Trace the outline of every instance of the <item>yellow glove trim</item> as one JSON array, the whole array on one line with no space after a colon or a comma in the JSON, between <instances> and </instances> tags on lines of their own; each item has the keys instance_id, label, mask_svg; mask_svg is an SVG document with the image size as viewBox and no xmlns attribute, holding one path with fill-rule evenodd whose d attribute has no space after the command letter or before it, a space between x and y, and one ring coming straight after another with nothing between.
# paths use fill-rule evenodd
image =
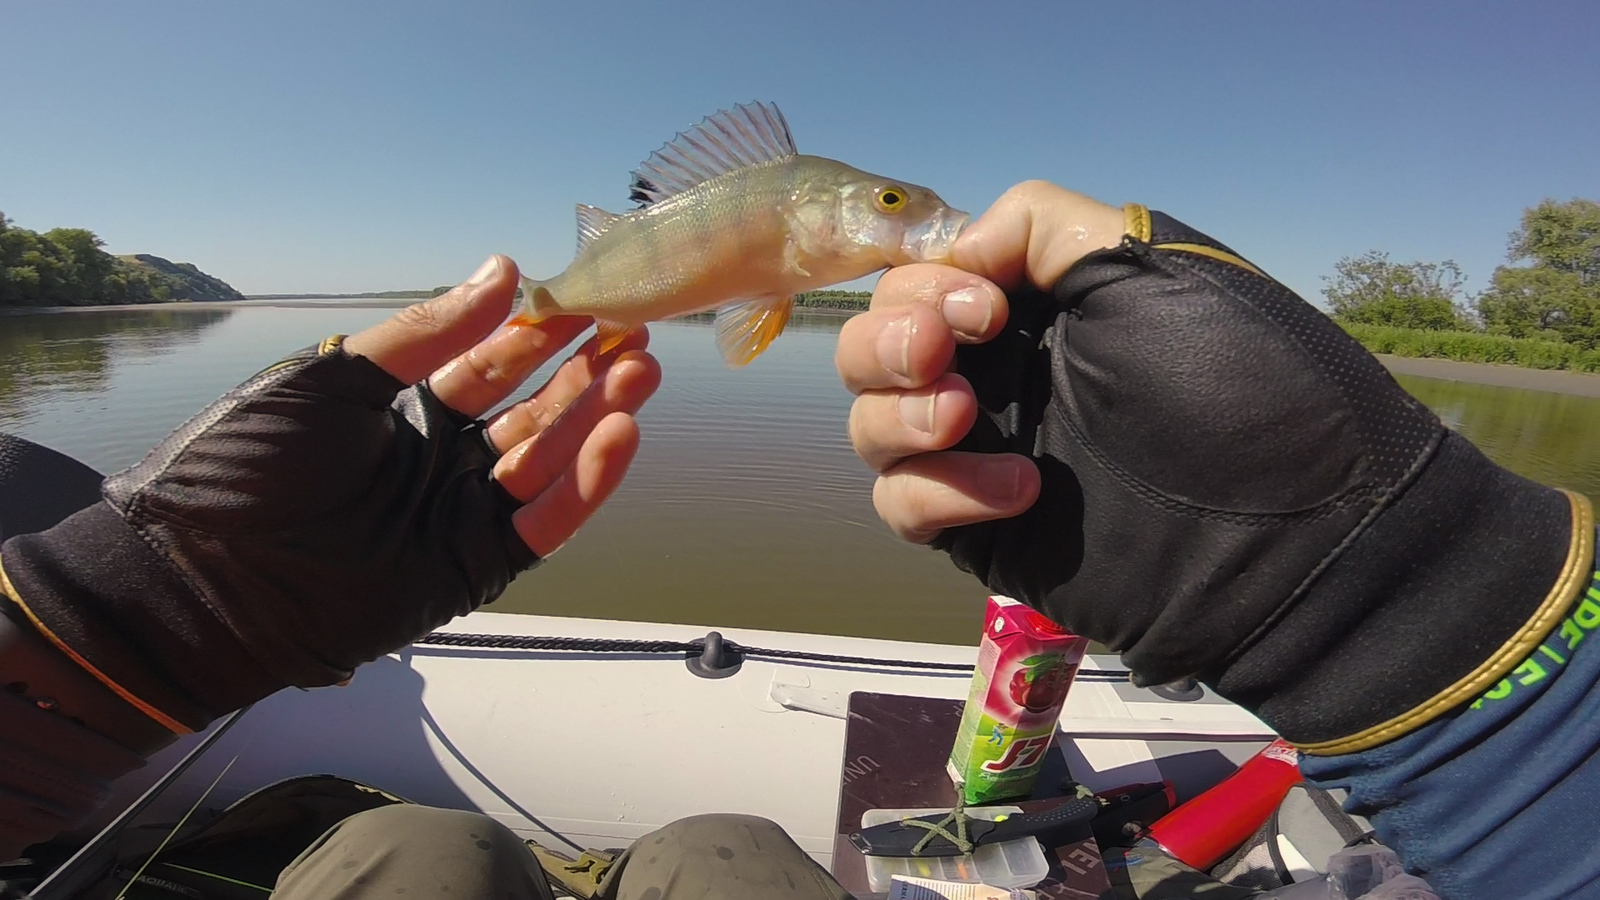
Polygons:
<instances>
[{"instance_id":1,"label":"yellow glove trim","mask_svg":"<svg viewBox=\"0 0 1600 900\"><path fill-rule=\"evenodd\" d=\"M33 612L9 580L0 564L0 592L11 598L24 613L36 630L72 661L105 685L122 699L173 733L181 735L192 733L192 730L141 699L94 666L54 634Z\"/></svg>"},{"instance_id":2,"label":"yellow glove trim","mask_svg":"<svg viewBox=\"0 0 1600 900\"><path fill-rule=\"evenodd\" d=\"M1140 204L1129 203L1123 207L1125 215L1125 234L1141 242L1146 243L1150 241L1152 233L1151 217L1147 208Z\"/></svg>"},{"instance_id":3,"label":"yellow glove trim","mask_svg":"<svg viewBox=\"0 0 1600 900\"><path fill-rule=\"evenodd\" d=\"M1152 245L1153 249L1182 252L1200 255L1231 264L1242 268L1264 278L1268 277L1260 270L1242 258L1228 252L1200 244L1190 243L1174 242Z\"/></svg>"}]
</instances>

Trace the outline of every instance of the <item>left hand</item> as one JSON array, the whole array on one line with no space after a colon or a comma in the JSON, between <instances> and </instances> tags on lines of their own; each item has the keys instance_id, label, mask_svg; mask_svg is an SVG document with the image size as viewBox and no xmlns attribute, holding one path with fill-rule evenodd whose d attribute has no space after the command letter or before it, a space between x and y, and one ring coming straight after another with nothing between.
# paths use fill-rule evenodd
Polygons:
<instances>
[{"instance_id":1,"label":"left hand","mask_svg":"<svg viewBox=\"0 0 1600 900\"><path fill-rule=\"evenodd\" d=\"M602 358L595 339L586 342L533 395L487 420L484 437L501 457L494 465L493 478L523 505L511 516L518 535L537 556L546 558L573 536L620 484L637 449L639 436L633 416L660 385L660 364L645 351L649 334L641 329ZM402 383L413 384L422 379L437 399L458 415L475 419L510 396L532 372L552 358L593 322L587 317L560 317L532 326L498 327L508 316L518 283L515 262L495 255L466 284L344 340L345 351L371 360Z\"/></svg>"},{"instance_id":2,"label":"left hand","mask_svg":"<svg viewBox=\"0 0 1600 900\"><path fill-rule=\"evenodd\" d=\"M345 340L329 339L258 373L185 424L133 468L107 478L101 501L42 534L18 536L3 546L4 570L34 625L71 657L162 725L181 733L287 685L307 687L340 682L356 668L499 596L511 579L562 546L618 486L638 446L634 414L660 384L660 365L643 350L649 336L641 330L603 357L589 340L531 395L484 422L478 420L588 326L587 318L557 318L535 326L504 326L518 283L514 263L497 255L464 285Z\"/></svg>"}]
</instances>

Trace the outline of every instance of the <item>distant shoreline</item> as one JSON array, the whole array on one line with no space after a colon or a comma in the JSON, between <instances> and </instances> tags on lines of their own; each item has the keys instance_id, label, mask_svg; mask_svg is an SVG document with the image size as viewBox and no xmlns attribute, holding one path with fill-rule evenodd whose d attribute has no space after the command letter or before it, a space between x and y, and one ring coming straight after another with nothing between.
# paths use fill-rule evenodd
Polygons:
<instances>
[{"instance_id":1,"label":"distant shoreline","mask_svg":"<svg viewBox=\"0 0 1600 900\"><path fill-rule=\"evenodd\" d=\"M1472 363L1432 358L1406 357L1377 354L1377 358L1391 371L1398 374L1485 385L1600 398L1600 375L1560 370L1541 370L1512 365ZM329 302L315 302L309 299L301 299L186 302L79 307L0 307L0 316L139 310L177 309L210 311L243 308L400 308L410 305L413 300L384 298L336 298ZM794 315L845 318L859 314L863 310L822 307L799 307Z\"/></svg>"},{"instance_id":2,"label":"distant shoreline","mask_svg":"<svg viewBox=\"0 0 1600 900\"><path fill-rule=\"evenodd\" d=\"M1473 363L1434 358L1408 357L1374 354L1392 373L1491 386L1514 388L1595 398L1600 398L1600 374L1537 369L1507 364Z\"/></svg>"},{"instance_id":3,"label":"distant shoreline","mask_svg":"<svg viewBox=\"0 0 1600 900\"><path fill-rule=\"evenodd\" d=\"M259 297L236 301L175 301L151 303L89 306L28 307L0 306L0 316L45 314L49 315L94 312L175 309L209 311L242 308L337 308L354 309L369 308L380 309L405 307L425 298L333 297L316 298L307 295L302 298L278 299ZM866 310L825 307L795 307L794 316L813 315L848 318Z\"/></svg>"},{"instance_id":4,"label":"distant shoreline","mask_svg":"<svg viewBox=\"0 0 1600 900\"><path fill-rule=\"evenodd\" d=\"M264 299L249 299L234 301L174 301L151 303L87 306L31 307L0 306L0 315L67 314L85 312L129 311L156 311L167 309L210 311L244 308L401 308L411 305L419 298L403 299L361 298L353 302L336 298L328 302L316 302L312 300Z\"/></svg>"}]
</instances>

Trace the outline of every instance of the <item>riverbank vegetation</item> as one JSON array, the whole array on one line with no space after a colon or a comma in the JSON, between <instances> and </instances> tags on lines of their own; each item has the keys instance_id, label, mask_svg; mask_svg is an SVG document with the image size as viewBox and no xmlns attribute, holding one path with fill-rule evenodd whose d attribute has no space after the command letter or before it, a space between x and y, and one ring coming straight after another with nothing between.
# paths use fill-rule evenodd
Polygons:
<instances>
[{"instance_id":1,"label":"riverbank vegetation","mask_svg":"<svg viewBox=\"0 0 1600 900\"><path fill-rule=\"evenodd\" d=\"M1510 235L1506 264L1496 268L1485 291L1469 296L1463 291L1464 275L1454 261L1395 263L1379 250L1340 260L1323 291L1333 318L1372 352L1600 373L1600 202L1582 198L1563 202L1548 200L1525 210L1519 228Z\"/></svg>"},{"instance_id":2,"label":"riverbank vegetation","mask_svg":"<svg viewBox=\"0 0 1600 900\"><path fill-rule=\"evenodd\" d=\"M795 302L796 308L831 309L853 311L864 311L869 308L872 292L862 291L828 290L817 290L796 295Z\"/></svg>"},{"instance_id":3,"label":"riverbank vegetation","mask_svg":"<svg viewBox=\"0 0 1600 900\"><path fill-rule=\"evenodd\" d=\"M1435 358L1466 362L1517 365L1531 368L1600 373L1600 349L1585 349L1578 344L1534 338L1515 338L1505 335L1466 331L1446 331L1347 323L1340 324L1370 352L1407 357Z\"/></svg>"},{"instance_id":4,"label":"riverbank vegetation","mask_svg":"<svg viewBox=\"0 0 1600 900\"><path fill-rule=\"evenodd\" d=\"M17 227L0 212L0 307L94 306L181 301L227 301L244 299L243 295L224 282L187 263L177 263L147 254L113 256L102 249L103 241L90 230L75 228L56 228L43 233Z\"/></svg>"},{"instance_id":5,"label":"riverbank vegetation","mask_svg":"<svg viewBox=\"0 0 1600 900\"><path fill-rule=\"evenodd\" d=\"M326 293L269 294L247 295L247 299L254 300L352 299L429 299L443 294L451 290L452 286L440 286L432 289L404 290L357 293ZM522 296L519 288L517 296Z\"/></svg>"}]
</instances>

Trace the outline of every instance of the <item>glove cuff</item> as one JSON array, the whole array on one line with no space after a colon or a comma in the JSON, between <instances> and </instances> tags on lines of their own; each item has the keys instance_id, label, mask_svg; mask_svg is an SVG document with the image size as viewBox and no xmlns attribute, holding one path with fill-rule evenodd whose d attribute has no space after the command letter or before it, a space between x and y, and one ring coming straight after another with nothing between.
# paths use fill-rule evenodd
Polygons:
<instances>
[{"instance_id":1,"label":"glove cuff","mask_svg":"<svg viewBox=\"0 0 1600 900\"><path fill-rule=\"evenodd\" d=\"M1581 495L1540 486L1496 466L1464 438L1451 431L1414 484L1355 535L1299 601L1278 614L1258 631L1259 637L1206 679L1224 696L1251 709L1303 752L1316 755L1345 754L1384 744L1470 703L1514 670L1557 628L1588 585L1594 564L1595 522L1590 501Z\"/></svg>"},{"instance_id":2,"label":"glove cuff","mask_svg":"<svg viewBox=\"0 0 1600 900\"><path fill-rule=\"evenodd\" d=\"M275 692L283 685L255 663L248 649L213 613L170 564L154 550L103 500L44 532L14 537L0 547L0 591L11 597L34 628L55 647L124 700L175 734L201 730L217 717Z\"/></svg>"}]
</instances>

